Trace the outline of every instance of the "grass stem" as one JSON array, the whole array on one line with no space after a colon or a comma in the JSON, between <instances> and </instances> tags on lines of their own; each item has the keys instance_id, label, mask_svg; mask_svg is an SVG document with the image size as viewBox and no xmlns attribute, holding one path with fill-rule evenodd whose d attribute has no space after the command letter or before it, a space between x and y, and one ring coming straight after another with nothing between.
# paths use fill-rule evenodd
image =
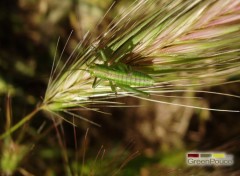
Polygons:
<instances>
[{"instance_id":1,"label":"grass stem","mask_svg":"<svg viewBox=\"0 0 240 176\"><path fill-rule=\"evenodd\" d=\"M32 111L32 112L27 115L21 120L16 124L8 130L2 134L0 136L0 140L1 140L9 135L15 131L20 127L26 123L28 121L37 113L41 110L43 106L41 106L36 108Z\"/></svg>"}]
</instances>

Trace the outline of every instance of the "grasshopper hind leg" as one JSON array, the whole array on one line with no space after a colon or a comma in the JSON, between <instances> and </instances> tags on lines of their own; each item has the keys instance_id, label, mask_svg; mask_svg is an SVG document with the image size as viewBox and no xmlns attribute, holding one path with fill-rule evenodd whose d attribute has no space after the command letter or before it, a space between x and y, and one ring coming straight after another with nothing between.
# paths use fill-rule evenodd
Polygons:
<instances>
[{"instance_id":1,"label":"grasshopper hind leg","mask_svg":"<svg viewBox=\"0 0 240 176\"><path fill-rule=\"evenodd\" d=\"M96 77L95 76L92 86L92 88L96 88L103 80L104 79L99 79ZM110 86L113 92L117 95L117 92L116 87L113 83L112 81L109 81Z\"/></svg>"},{"instance_id":2,"label":"grasshopper hind leg","mask_svg":"<svg viewBox=\"0 0 240 176\"><path fill-rule=\"evenodd\" d=\"M117 84L117 86L126 91L135 93L140 94L143 96L149 96L149 93L139 90L130 86L121 84Z\"/></svg>"}]
</instances>

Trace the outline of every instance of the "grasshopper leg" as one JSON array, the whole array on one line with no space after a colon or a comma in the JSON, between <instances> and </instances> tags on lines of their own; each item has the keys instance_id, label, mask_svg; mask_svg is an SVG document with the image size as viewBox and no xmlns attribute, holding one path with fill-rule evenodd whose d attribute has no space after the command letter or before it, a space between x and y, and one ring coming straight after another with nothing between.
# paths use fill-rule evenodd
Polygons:
<instances>
[{"instance_id":1,"label":"grasshopper leg","mask_svg":"<svg viewBox=\"0 0 240 176\"><path fill-rule=\"evenodd\" d=\"M96 88L100 83L102 80L103 79L97 79L97 77L95 77L92 85L92 88ZM117 94L116 86L111 82L113 81L109 81L110 85L111 88L114 93L115 91L116 96Z\"/></svg>"},{"instance_id":2,"label":"grasshopper leg","mask_svg":"<svg viewBox=\"0 0 240 176\"><path fill-rule=\"evenodd\" d=\"M102 80L103 79L97 79L97 77L95 77L92 85L92 88L96 88L100 83Z\"/></svg>"},{"instance_id":3,"label":"grasshopper leg","mask_svg":"<svg viewBox=\"0 0 240 176\"><path fill-rule=\"evenodd\" d=\"M131 68L128 66L122 63L118 63L118 65L113 66L113 69L122 71L123 72L127 72L127 73L131 71Z\"/></svg>"},{"instance_id":4,"label":"grasshopper leg","mask_svg":"<svg viewBox=\"0 0 240 176\"><path fill-rule=\"evenodd\" d=\"M116 96L117 94L116 87L117 86L113 85L112 81L109 81L110 85L111 88L114 93L115 91Z\"/></svg>"},{"instance_id":5,"label":"grasshopper leg","mask_svg":"<svg viewBox=\"0 0 240 176\"><path fill-rule=\"evenodd\" d=\"M130 86L121 84L117 84L117 86L126 91L135 93L140 94L144 96L149 96L149 93L139 90Z\"/></svg>"}]
</instances>

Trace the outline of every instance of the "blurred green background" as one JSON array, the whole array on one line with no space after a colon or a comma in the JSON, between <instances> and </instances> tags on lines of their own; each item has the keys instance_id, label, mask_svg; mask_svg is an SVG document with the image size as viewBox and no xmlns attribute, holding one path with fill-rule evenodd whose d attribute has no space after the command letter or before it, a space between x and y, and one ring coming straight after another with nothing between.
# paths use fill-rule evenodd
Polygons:
<instances>
[{"instance_id":1,"label":"blurred green background","mask_svg":"<svg viewBox=\"0 0 240 176\"><path fill-rule=\"evenodd\" d=\"M71 125L64 122L61 127L56 127L46 113L40 113L28 124L13 135L13 143L0 141L1 157L13 145L16 152L22 146L26 147L28 151L21 161L15 173L22 175L82 175L110 175L121 175L128 176L193 175L213 175L240 174L239 156L240 152L239 146L240 142L240 113L212 112L148 102L131 98L122 98L117 101L138 106L131 108L103 108L103 111L110 112L111 116L87 111L81 113L85 117L90 118L101 124L101 128L93 126L85 122L75 128ZM116 1L112 9L101 24L96 29L97 25L112 4L112 0L101 1L97 0L51 0L11 0L0 2L0 87L1 133L4 132L6 121L6 110L7 94L10 94L13 123L18 121L35 107L44 95L56 50L58 36L60 40L57 52L59 57L72 29L74 31L63 53L62 61L63 63L86 32L91 31L93 39L98 36L117 14L121 13L129 5L130 1ZM234 154L236 163L230 167L187 167L185 163L185 153L192 150L209 151L222 151ZM202 99L176 99L176 103L183 103L187 101L205 107L229 109L239 109L240 100L218 95L197 94ZM239 83L226 85L213 87L207 90L228 93L240 96ZM134 156L138 150L138 156ZM101 149L102 144L105 150Z\"/></svg>"}]
</instances>

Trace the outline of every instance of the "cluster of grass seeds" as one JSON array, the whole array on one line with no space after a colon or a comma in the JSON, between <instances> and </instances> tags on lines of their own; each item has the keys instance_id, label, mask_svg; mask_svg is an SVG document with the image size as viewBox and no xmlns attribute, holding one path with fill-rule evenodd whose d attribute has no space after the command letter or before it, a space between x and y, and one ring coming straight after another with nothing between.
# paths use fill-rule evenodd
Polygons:
<instances>
[{"instance_id":1,"label":"cluster of grass seeds","mask_svg":"<svg viewBox=\"0 0 240 176\"><path fill-rule=\"evenodd\" d=\"M55 62L43 103L43 109L47 110L53 113L58 111L73 115L73 111L83 108L87 109L89 105L93 106L102 104L108 106L115 103L115 106L123 106L115 102L110 100L116 97L131 96L161 103L175 104L174 103L161 101L161 97L165 93L171 92L176 93L189 91L216 94L221 94L218 92L210 92L201 90L201 88L206 88L212 85L227 83L227 79L238 74L240 68L239 65L240 42L239 31L239 18L238 11L240 5L238 1L228 0L227 1L221 0L174 1L136 1L125 11L117 17L110 23L108 28L90 45L84 44L85 40L91 36L87 34L71 54L59 73L55 73L59 63ZM136 71L152 78L155 82L146 86L136 86L135 84L141 78L132 76ZM211 110L221 111L238 112L238 110L212 109ZM178 106L185 106L195 108L200 108L193 105L180 105ZM151 96L142 96L141 92L145 92ZM233 95L223 94L221 95L226 96L240 97ZM101 70L95 66L97 64L104 69ZM129 81L131 78L136 80ZM91 110L99 110L93 108Z\"/></svg>"}]
</instances>

